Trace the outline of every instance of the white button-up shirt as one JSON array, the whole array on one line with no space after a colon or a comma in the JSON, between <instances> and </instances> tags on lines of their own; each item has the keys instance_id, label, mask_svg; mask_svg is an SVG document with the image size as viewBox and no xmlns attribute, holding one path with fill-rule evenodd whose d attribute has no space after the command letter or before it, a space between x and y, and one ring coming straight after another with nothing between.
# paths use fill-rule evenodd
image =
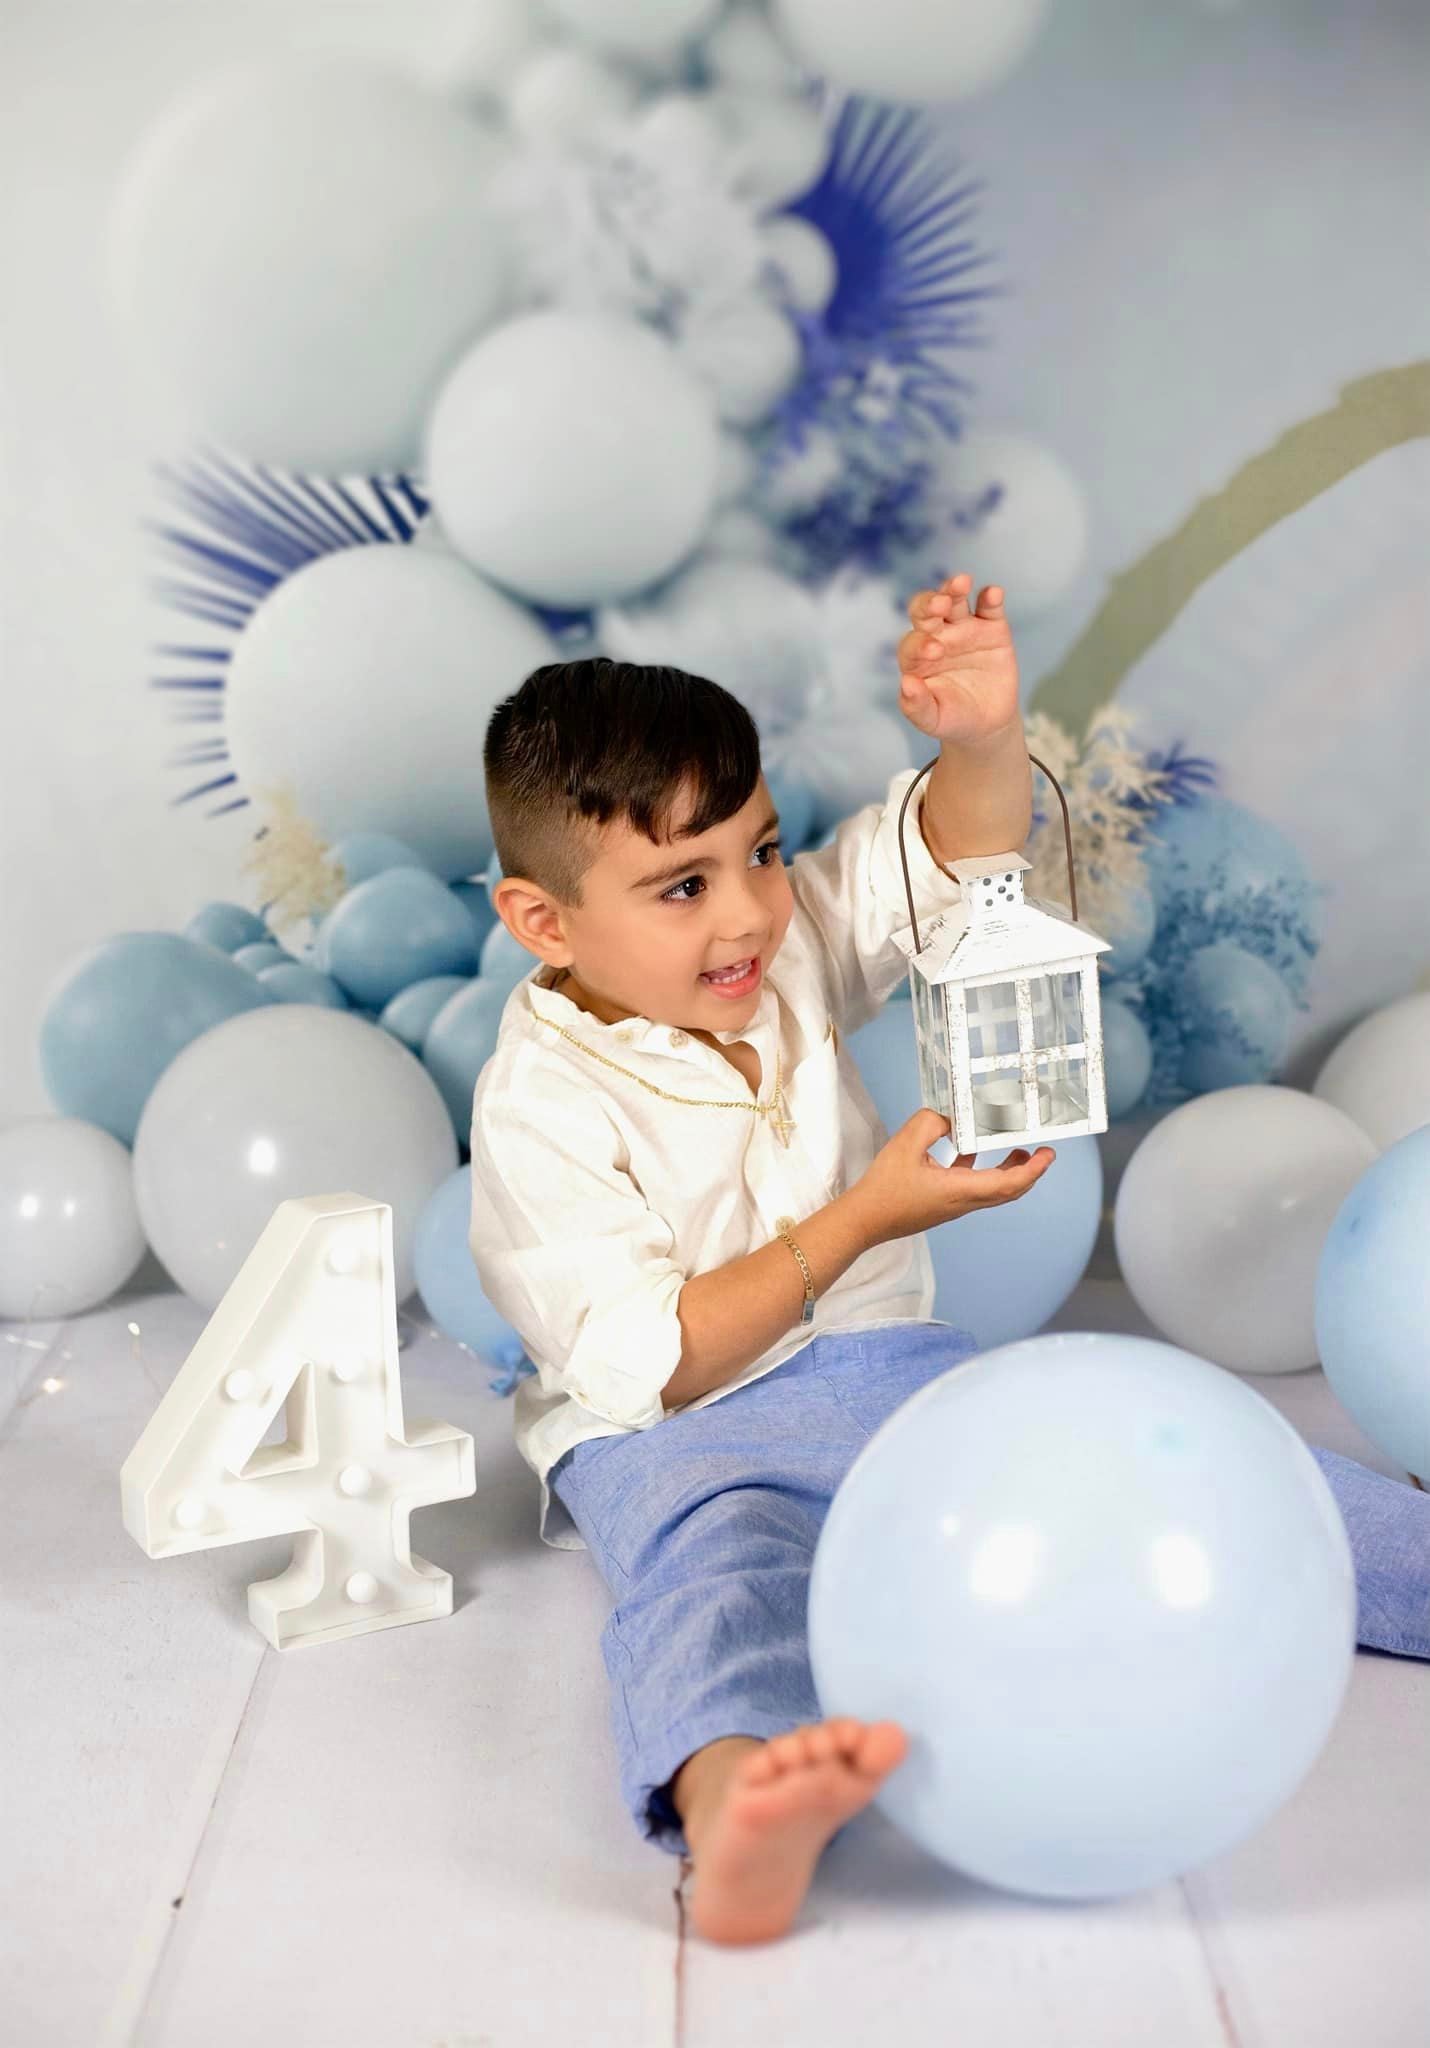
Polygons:
<instances>
[{"instance_id":1,"label":"white button-up shirt","mask_svg":"<svg viewBox=\"0 0 1430 2048\"><path fill-rule=\"evenodd\" d=\"M711 1035L724 1045L748 1040L761 1056L760 1105L772 1102L778 1058L784 1107L761 1115L746 1080L710 1044L642 1016L607 1025L548 985L554 972L542 962L514 988L504 1008L495 1049L479 1075L473 1106L471 1248L485 1296L520 1336L537 1371L518 1382L514 1397L515 1442L541 1484L539 1535L552 1548L587 1547L546 1476L566 1449L587 1439L669 1425L760 1377L820 1336L857 1326L931 1319L935 1277L923 1234L870 1247L818 1298L812 1323L799 1322L727 1383L667 1414L660 1395L679 1364L683 1339L676 1306L684 1281L760 1249L786 1218L797 1224L859 1178L888 1136L844 1040L877 1013L908 973L891 933L910 925L898 841L900 807L918 769L896 773L885 796L842 821L825 847L796 854L786 868L795 908L749 1025ZM920 928L961 893L928 852L919 825L926 778L905 814L903 837Z\"/></svg>"}]
</instances>

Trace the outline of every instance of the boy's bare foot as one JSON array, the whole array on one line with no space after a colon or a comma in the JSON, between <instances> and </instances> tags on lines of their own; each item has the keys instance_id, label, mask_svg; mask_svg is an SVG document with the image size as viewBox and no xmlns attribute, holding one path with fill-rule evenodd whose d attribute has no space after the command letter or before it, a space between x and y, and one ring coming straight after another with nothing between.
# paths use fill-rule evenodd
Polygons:
<instances>
[{"instance_id":1,"label":"boy's bare foot","mask_svg":"<svg viewBox=\"0 0 1430 2048\"><path fill-rule=\"evenodd\" d=\"M897 1724L840 1717L780 1735L739 1757L711 1811L687 1819L686 1832L696 1867L690 1913L697 1932L720 1943L752 1943L775 1938L789 1929L804 1898L821 1851L840 1827L873 1798L883 1780L907 1755L908 1739Z\"/></svg>"}]
</instances>

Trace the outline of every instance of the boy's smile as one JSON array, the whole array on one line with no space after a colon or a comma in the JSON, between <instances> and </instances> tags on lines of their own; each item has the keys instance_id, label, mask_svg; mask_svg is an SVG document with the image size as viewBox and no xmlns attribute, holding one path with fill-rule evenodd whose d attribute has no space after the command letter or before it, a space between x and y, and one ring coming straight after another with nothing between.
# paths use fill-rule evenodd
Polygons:
<instances>
[{"instance_id":1,"label":"boy's smile","mask_svg":"<svg viewBox=\"0 0 1430 2048\"><path fill-rule=\"evenodd\" d=\"M655 845L622 818L599 830L599 853L583 875L581 907L560 906L518 878L504 878L493 897L515 938L563 971L554 982L576 1005L608 1024L636 1016L680 1027L708 1042L749 1022L759 1005L768 964L778 951L793 912L793 899L778 842L779 818L762 774L742 811L695 837L682 838L679 822L691 815L688 790L676 804L670 841ZM746 961L754 964L738 984L723 988L708 977Z\"/></svg>"}]
</instances>

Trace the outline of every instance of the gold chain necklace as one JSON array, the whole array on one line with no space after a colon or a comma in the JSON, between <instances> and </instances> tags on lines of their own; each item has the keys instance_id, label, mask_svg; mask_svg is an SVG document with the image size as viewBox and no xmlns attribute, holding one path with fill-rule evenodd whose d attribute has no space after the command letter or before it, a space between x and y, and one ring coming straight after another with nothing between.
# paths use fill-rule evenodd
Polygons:
<instances>
[{"instance_id":1,"label":"gold chain necklace","mask_svg":"<svg viewBox=\"0 0 1430 2048\"><path fill-rule=\"evenodd\" d=\"M534 1009L539 1022L546 1024L583 1052L637 1083L662 1099L684 1106L705 1106L726 1109L744 1109L769 1118L780 1143L788 1149L795 1124L782 1110L781 1057L777 1047L775 1080L771 1100L767 1103L681 1097L661 1088L585 1044L567 1029Z\"/></svg>"}]
</instances>

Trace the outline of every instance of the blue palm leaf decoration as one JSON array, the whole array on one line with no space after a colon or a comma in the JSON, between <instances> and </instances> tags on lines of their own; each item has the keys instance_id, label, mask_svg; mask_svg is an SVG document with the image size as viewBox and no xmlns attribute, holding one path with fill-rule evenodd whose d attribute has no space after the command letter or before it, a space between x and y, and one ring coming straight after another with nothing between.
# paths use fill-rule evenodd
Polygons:
<instances>
[{"instance_id":1,"label":"blue palm leaf decoration","mask_svg":"<svg viewBox=\"0 0 1430 2048\"><path fill-rule=\"evenodd\" d=\"M257 608L282 580L325 555L348 547L410 542L428 505L417 485L408 476L344 481L281 474L209 450L155 470L160 495L172 509L168 518L147 521L167 570L151 581L151 592L164 606L208 631L184 640L160 643L152 649L162 666L151 687L174 694L173 723L218 728L210 736L178 750L166 765L203 776L174 800L175 807L202 798L220 799L207 815L214 818L245 807L221 732L227 670L237 638Z\"/></svg>"},{"instance_id":2,"label":"blue palm leaf decoration","mask_svg":"<svg viewBox=\"0 0 1430 2048\"><path fill-rule=\"evenodd\" d=\"M838 287L822 315L800 317L805 374L771 421L762 452L762 480L768 485L817 430L835 436L841 456L839 481L815 505L784 522L786 564L805 574L821 575L850 562L887 571L926 542L932 522L927 493L935 468L929 444L958 438L966 401L976 388L947 361L949 352L986 345L978 313L1003 288L973 275L992 260L969 232L980 183L964 174L943 130L925 112L855 98L845 101L834 122L830 157L820 181L788 211L817 227L833 245L838 263ZM990 507L944 508L942 523L977 524Z\"/></svg>"}]
</instances>

